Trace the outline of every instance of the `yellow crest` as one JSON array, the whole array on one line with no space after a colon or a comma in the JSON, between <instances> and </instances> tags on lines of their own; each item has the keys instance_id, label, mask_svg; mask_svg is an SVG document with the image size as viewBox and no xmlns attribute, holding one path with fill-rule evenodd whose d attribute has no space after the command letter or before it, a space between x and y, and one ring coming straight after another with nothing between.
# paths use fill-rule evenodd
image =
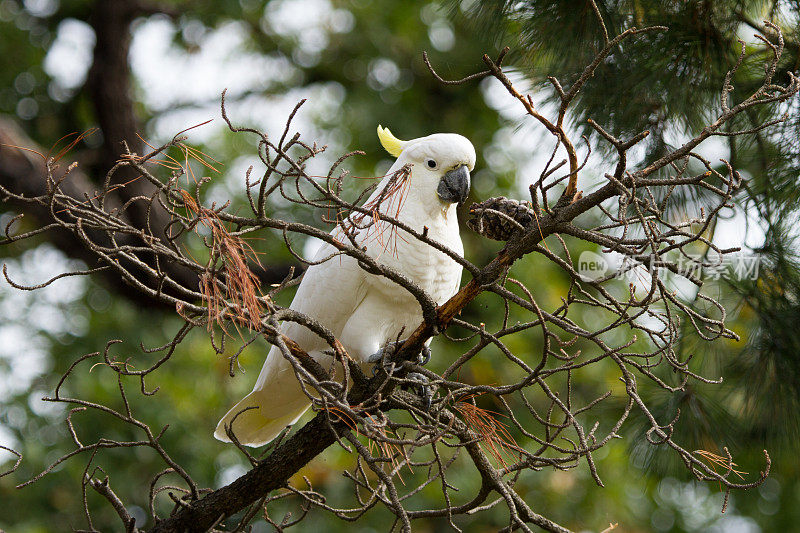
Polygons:
<instances>
[{"instance_id":1,"label":"yellow crest","mask_svg":"<svg viewBox=\"0 0 800 533\"><path fill-rule=\"evenodd\" d=\"M377 129L377 133L380 141L385 150L391 155L395 157L399 157L406 142L398 139L391 133L389 129L378 125Z\"/></svg>"}]
</instances>

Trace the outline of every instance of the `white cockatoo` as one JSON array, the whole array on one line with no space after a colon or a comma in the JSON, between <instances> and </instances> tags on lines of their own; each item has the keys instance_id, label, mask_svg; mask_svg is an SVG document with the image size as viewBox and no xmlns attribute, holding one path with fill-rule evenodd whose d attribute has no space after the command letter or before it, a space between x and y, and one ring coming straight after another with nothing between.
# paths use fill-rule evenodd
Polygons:
<instances>
[{"instance_id":1,"label":"white cockatoo","mask_svg":"<svg viewBox=\"0 0 800 533\"><path fill-rule=\"evenodd\" d=\"M475 167L476 151L468 139L458 134L435 134L407 141L396 139L388 129L378 126L378 136L384 148L397 159L368 200L363 205L368 209L394 217L421 234L427 226L427 235L460 255L464 253L455 208L467 198L470 187L470 171ZM326 261L309 266L291 304L292 309L317 319L338 338L353 359L365 365L390 342L413 331L422 321L422 307L409 291L385 277L368 273L360 267L357 260L347 255L336 255ZM233 407L218 423L214 436L223 441L229 441L224 427L231 427L238 440L245 445L260 446L272 440L287 426L296 422L311 405L291 366L274 345L267 356L253 391ZM440 306L459 289L462 267L450 257L377 217L355 213L344 222L357 230L356 241L373 259L400 272L419 286ZM300 324L288 321L282 325L282 333L293 340L326 368L330 367L331 356L323 352L330 348L323 339ZM337 252L331 244L325 243L313 258L316 263ZM348 242L338 226L330 233L341 242Z\"/></svg>"}]
</instances>

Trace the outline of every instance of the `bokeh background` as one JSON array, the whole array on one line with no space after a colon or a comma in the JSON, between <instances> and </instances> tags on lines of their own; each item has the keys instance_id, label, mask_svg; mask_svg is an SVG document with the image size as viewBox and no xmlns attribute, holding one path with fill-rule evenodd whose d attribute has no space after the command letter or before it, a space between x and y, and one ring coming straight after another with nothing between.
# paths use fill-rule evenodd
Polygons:
<instances>
[{"instance_id":1,"label":"bokeh background","mask_svg":"<svg viewBox=\"0 0 800 533\"><path fill-rule=\"evenodd\" d=\"M554 109L545 78L552 74L568 84L602 45L602 34L590 3L561 1L460 2L297 0L155 0L140 3L117 0L0 0L0 125L44 152L66 134L101 127L69 153L90 178L100 180L120 149L111 129L124 122L155 146L190 126L214 120L189 132L189 142L221 163L206 191L205 201L242 203L245 169L258 163L252 139L229 133L219 115L220 92L227 87L227 109L233 121L278 135L296 102L306 99L293 128L329 147L318 168L350 149L366 152L349 163L354 176L380 176L391 164L374 135L377 124L389 126L400 139L453 130L470 138L479 152L471 199L478 200L501 194L523 199L553 150L553 140L492 80L445 87L430 75L421 58L424 50L443 77L458 78L482 68L481 55L512 47L506 63L544 112ZM594 456L606 488L597 487L584 464L568 472L543 470L519 481L534 510L576 531L598 531L616 521L620 531L730 532L793 531L800 520L799 408L800 404L800 275L797 243L800 117L796 100L773 112L789 118L766 133L743 140L708 141L699 150L710 159L729 158L748 183L709 234L719 246L740 246L760 259L757 279L710 279L703 290L724 302L740 342L702 343L687 331L679 349L694 354L693 370L724 379L723 385L692 384L676 396L643 386L641 393L666 423L680 410L679 438L686 448L720 452L726 445L751 480L763 466L763 448L772 456L772 476L758 489L734 494L724 515L720 487L695 482L667 451L648 446L636 418L623 427L622 437ZM25 458L17 472L0 479L0 528L9 532L59 531L83 527L80 482L85 462L70 460L29 488L14 489L71 448L64 406L43 402L72 361L118 337L133 358L147 359L136 347L164 344L181 324L174 311L153 307L100 280L67 277L37 292L22 292L0 282L0 444L20 450ZM600 182L611 158L585 124L590 117L614 133L653 132L634 164L643 164L697 131L718 109L720 86L744 39L748 60L734 81L734 99L758 85L764 53L754 36L769 18L784 30L785 53L775 78L780 83L800 66L800 3L796 1L717 0L666 2L625 0L597 3L610 32L651 24L667 25L670 31L631 41L606 61L583 91L570 120L575 136L585 133L594 152L578 186L587 191ZM243 372L230 379L227 359L214 354L204 334L191 335L150 386L161 386L156 400L134 400L136 412L152 426L171 424L161 443L205 486L220 487L247 471L238 452L210 437L219 416L250 387L262 363L263 345L246 350L240 360ZM2 247L0 255L14 281L36 284L56 273L84 266L73 247L47 236ZM152 451L114 450L95 460L113 472L114 487L144 522L149 478L164 468ZM514 266L513 275L531 286L540 305L556 307L568 284L567 276L541 257L527 257ZM323 492L342 494L349 483L339 473L352 462L345 452L331 448L301 471ZM117 403L115 379L86 368L72 377L68 391L99 402ZM392 521L378 508L351 525L313 511L303 529L384 531ZM85 412L78 426L85 442L105 437L132 438L130 429ZM251 242L266 264L281 269L294 262L278 235L266 234ZM487 262L500 246L463 229L467 258L479 265ZM489 355L475 359L464 381L501 382L503 372ZM494 531L507 524L502 510L458 523L467 531ZM118 530L114 510L90 494L98 530ZM458 354L459 346L440 339L435 342L432 369L441 369ZM587 398L612 384L601 365L584 385ZM319 215L276 203L275 211L326 228ZM480 299L465 312L489 321L503 310ZM593 413L601 424L612 421L624 404L620 398ZM689 216L704 206L702 196L685 196L677 206ZM540 340L532 333L514 348L534 354ZM0 224L3 228L20 210L0 203ZM675 281L676 292L693 302L697 290ZM736 125L740 130L771 117L751 114ZM439 531L446 522L415 523L420 531ZM0 185L13 181L0 154ZM13 464L13 456L0 449L0 470ZM24 219L21 227L33 228L37 221ZM270 530L262 520L253 531Z\"/></svg>"}]
</instances>

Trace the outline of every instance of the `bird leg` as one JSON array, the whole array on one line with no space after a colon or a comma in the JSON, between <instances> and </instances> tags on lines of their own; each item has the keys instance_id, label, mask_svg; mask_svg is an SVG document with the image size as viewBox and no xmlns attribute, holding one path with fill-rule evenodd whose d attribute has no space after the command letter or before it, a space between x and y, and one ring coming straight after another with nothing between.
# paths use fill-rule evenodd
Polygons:
<instances>
[{"instance_id":1,"label":"bird leg","mask_svg":"<svg viewBox=\"0 0 800 533\"><path fill-rule=\"evenodd\" d=\"M418 386L419 390L418 394L423 400L426 412L430 411L432 405L433 395L433 388L429 386L429 381L427 377L422 374L415 372L411 372L407 375L407 379L415 381L419 383ZM405 385L400 387L405 389Z\"/></svg>"},{"instance_id":2,"label":"bird leg","mask_svg":"<svg viewBox=\"0 0 800 533\"><path fill-rule=\"evenodd\" d=\"M430 348L428 345L424 345L419 355L419 359L418 364L421 366L425 366L430 361L432 353Z\"/></svg>"},{"instance_id":3,"label":"bird leg","mask_svg":"<svg viewBox=\"0 0 800 533\"><path fill-rule=\"evenodd\" d=\"M367 358L367 362L371 364L375 364L376 366L373 370L373 376L377 371L378 365L376 364L381 363L381 366L385 366L384 361L384 356L389 354L393 354L395 350L398 343L392 342L387 342L384 346L380 348L374 353Z\"/></svg>"},{"instance_id":4,"label":"bird leg","mask_svg":"<svg viewBox=\"0 0 800 533\"><path fill-rule=\"evenodd\" d=\"M386 368L392 357L402 345L404 341L398 341L396 342L389 342L376 352L367 358L367 362L374 364L373 375L377 374L379 368ZM418 394L423 398L426 410L430 410L432 404L433 394L432 388L428 386L429 380L422 374L415 372L409 372L406 379L417 382L419 390ZM426 365L431 359L431 351L429 346L424 345L417 357L416 363L422 366ZM400 388L408 388L412 384L406 383Z\"/></svg>"},{"instance_id":5,"label":"bird leg","mask_svg":"<svg viewBox=\"0 0 800 533\"><path fill-rule=\"evenodd\" d=\"M394 355L404 341L398 341L394 342L388 342L376 352L367 358L367 363L376 364L380 362L385 366L386 361L384 357ZM431 359L431 351L429 346L424 345L422 349L418 355L416 363L424 367Z\"/></svg>"}]
</instances>

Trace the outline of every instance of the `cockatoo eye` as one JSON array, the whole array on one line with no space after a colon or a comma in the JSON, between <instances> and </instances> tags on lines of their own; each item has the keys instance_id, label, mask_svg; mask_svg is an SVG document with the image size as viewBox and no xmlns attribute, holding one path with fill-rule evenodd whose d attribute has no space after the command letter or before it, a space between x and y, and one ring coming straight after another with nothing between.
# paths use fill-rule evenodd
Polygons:
<instances>
[{"instance_id":1,"label":"cockatoo eye","mask_svg":"<svg viewBox=\"0 0 800 533\"><path fill-rule=\"evenodd\" d=\"M427 167L431 169L436 169L438 165L436 161L432 159L428 159L426 162Z\"/></svg>"}]
</instances>

